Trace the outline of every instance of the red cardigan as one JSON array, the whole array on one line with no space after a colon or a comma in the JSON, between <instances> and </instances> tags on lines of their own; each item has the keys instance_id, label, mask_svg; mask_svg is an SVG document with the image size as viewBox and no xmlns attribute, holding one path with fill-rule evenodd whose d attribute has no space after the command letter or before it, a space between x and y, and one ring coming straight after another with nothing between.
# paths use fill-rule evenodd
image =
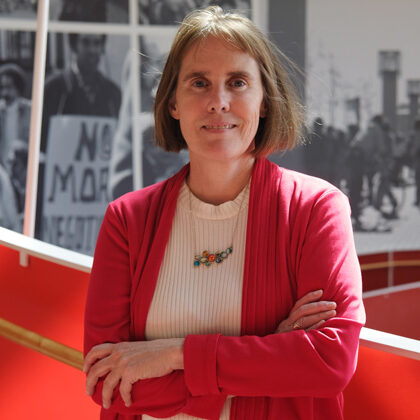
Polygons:
<instances>
[{"instance_id":1,"label":"red cardigan","mask_svg":"<svg viewBox=\"0 0 420 420\"><path fill-rule=\"evenodd\" d=\"M342 419L343 400L342 391L353 375L356 365L359 334L365 318L361 294L361 276L353 239L348 201L340 191L324 181L278 167L265 159L259 159L254 166L251 184L243 282L241 337L227 337L219 335L188 335L184 345L184 371L176 371L164 377L138 381L133 387L133 404L127 409L116 389L111 409L101 411L101 419L140 419L143 412L155 417L169 417L181 412L208 419L218 419L227 394L238 396L232 400L231 420L294 419ZM170 231L180 187L189 170L187 166L169 180L123 196L109 205L99 234L88 292L85 320L85 353L98 343L143 340L147 316ZM296 300L308 292L318 289L324 289L323 299L337 302L337 315L317 330L273 334L277 326L288 314ZM102 380L97 385L93 399L101 405Z\"/></svg>"}]
</instances>

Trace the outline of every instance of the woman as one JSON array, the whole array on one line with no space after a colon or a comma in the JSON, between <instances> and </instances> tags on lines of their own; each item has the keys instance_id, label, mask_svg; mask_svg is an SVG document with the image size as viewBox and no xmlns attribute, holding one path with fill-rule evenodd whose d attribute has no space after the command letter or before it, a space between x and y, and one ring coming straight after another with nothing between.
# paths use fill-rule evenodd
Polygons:
<instances>
[{"instance_id":1,"label":"woman","mask_svg":"<svg viewBox=\"0 0 420 420\"><path fill-rule=\"evenodd\" d=\"M163 72L155 103L156 138L159 144L170 152L188 147L191 163L169 180L126 195L109 205L98 240L87 300L85 340L87 391L104 409L101 414L104 419L162 418L251 419L342 419L342 391L354 373L359 333L364 321L359 267L353 241L347 199L334 187L324 181L280 168L263 158L270 152L291 148L299 136L301 113L285 72L269 42L248 19L211 7L188 15L176 35Z\"/></svg>"}]
</instances>

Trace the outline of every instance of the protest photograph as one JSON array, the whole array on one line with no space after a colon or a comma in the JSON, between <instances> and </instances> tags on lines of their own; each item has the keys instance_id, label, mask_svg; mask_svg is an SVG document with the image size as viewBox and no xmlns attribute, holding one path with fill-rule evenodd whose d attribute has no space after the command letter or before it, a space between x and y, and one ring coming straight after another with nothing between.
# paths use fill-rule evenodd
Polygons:
<instances>
[{"instance_id":1,"label":"protest photograph","mask_svg":"<svg viewBox=\"0 0 420 420\"><path fill-rule=\"evenodd\" d=\"M169 32L168 34L148 35L140 36L139 42L140 44L140 85L141 89L140 96L140 108L141 112L151 112L153 109L154 100L157 88L166 58L169 51L173 35Z\"/></svg>"},{"instance_id":2,"label":"protest photograph","mask_svg":"<svg viewBox=\"0 0 420 420\"><path fill-rule=\"evenodd\" d=\"M31 109L31 102L30 97L32 85L34 44L35 34L31 32L11 31L0 31L0 226L22 233L25 196L28 151Z\"/></svg>"},{"instance_id":3,"label":"protest photograph","mask_svg":"<svg viewBox=\"0 0 420 420\"><path fill-rule=\"evenodd\" d=\"M0 18L15 19L31 19L36 20L37 16L37 0L18 0L20 1L12 0L0 0Z\"/></svg>"},{"instance_id":4,"label":"protest photograph","mask_svg":"<svg viewBox=\"0 0 420 420\"><path fill-rule=\"evenodd\" d=\"M44 241L89 254L93 253L97 234L107 205L111 198L108 188L109 168L113 141L121 106L121 82L123 62L129 48L129 40L127 36L98 34L66 33L49 33L50 49L54 48L66 54L58 62L55 54L49 54L48 72L45 83L41 141L41 157L39 176L37 211L37 234Z\"/></svg>"},{"instance_id":5,"label":"protest photograph","mask_svg":"<svg viewBox=\"0 0 420 420\"><path fill-rule=\"evenodd\" d=\"M211 5L218 5L225 10L233 10L237 12L245 14L247 17L251 17L251 0L171 0L138 0L139 14L139 23L145 25L179 25L185 16L192 11L199 8L204 8Z\"/></svg>"},{"instance_id":6,"label":"protest photograph","mask_svg":"<svg viewBox=\"0 0 420 420\"><path fill-rule=\"evenodd\" d=\"M339 3L332 0L321 0L315 4L307 1L307 117L310 131L304 151L304 166L307 173L323 178L340 188L349 196L352 209L352 219L358 253L362 254L418 248L420 243L418 232L420 224L420 118L419 107L420 85L420 57L415 53L420 32L416 17L420 15L420 4L409 0L398 2L377 0L366 2ZM405 27L404 31L389 31L393 27ZM356 29L352 22L358 22Z\"/></svg>"},{"instance_id":7,"label":"protest photograph","mask_svg":"<svg viewBox=\"0 0 420 420\"><path fill-rule=\"evenodd\" d=\"M177 172L189 161L189 156L187 150L182 150L178 153L164 151L162 148L158 147L155 143L154 125L153 114L149 113L141 113L140 118L142 149L142 174L143 186L151 185L164 180L175 174Z\"/></svg>"},{"instance_id":8,"label":"protest photograph","mask_svg":"<svg viewBox=\"0 0 420 420\"><path fill-rule=\"evenodd\" d=\"M98 23L128 23L128 0L54 0L50 2L50 20L67 21L97 22Z\"/></svg>"},{"instance_id":9,"label":"protest photograph","mask_svg":"<svg viewBox=\"0 0 420 420\"><path fill-rule=\"evenodd\" d=\"M174 174L184 165L188 162L188 154L183 151L179 153L173 153L167 152L155 145L154 135L153 105L157 88L172 38L172 34L167 35L153 36L140 36L141 60L141 70L140 74L141 82L141 110L140 121L142 140L142 174L143 186L147 186L165 179Z\"/></svg>"},{"instance_id":10,"label":"protest photograph","mask_svg":"<svg viewBox=\"0 0 420 420\"><path fill-rule=\"evenodd\" d=\"M124 63L124 67L122 87L122 105L113 144L113 150L110 165L110 189L112 197L116 198L127 192L131 191L134 187L134 178L139 179L142 186L147 186L157 182L175 173L188 162L188 157L185 151L178 154L166 152L155 144L154 131L153 106L156 92L164 62L171 43L171 33L154 36L141 36L139 40L140 55L128 54ZM140 111L136 118L138 122L139 135L138 140L141 144L141 164L138 169L134 166L133 133L133 93L131 73L131 60L139 60L139 77L140 81L139 100Z\"/></svg>"}]
</instances>

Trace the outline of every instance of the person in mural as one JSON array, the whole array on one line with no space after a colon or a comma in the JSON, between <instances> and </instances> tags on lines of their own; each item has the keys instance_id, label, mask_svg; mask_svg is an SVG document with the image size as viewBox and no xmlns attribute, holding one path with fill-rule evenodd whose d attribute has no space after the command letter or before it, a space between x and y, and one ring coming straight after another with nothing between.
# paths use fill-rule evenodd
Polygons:
<instances>
[{"instance_id":1,"label":"person in mural","mask_svg":"<svg viewBox=\"0 0 420 420\"><path fill-rule=\"evenodd\" d=\"M98 68L105 49L106 36L91 34L69 34L69 43L74 56L70 68L50 77L45 86L43 118L41 142L41 150L45 153L50 118L54 115L87 115L113 117L117 118L121 102L121 93L119 87L111 80L106 77Z\"/></svg>"},{"instance_id":2,"label":"person in mural","mask_svg":"<svg viewBox=\"0 0 420 420\"><path fill-rule=\"evenodd\" d=\"M36 237L45 237L45 230L43 226L44 200L44 189L46 165L55 163L47 162L48 146L48 137L50 128L51 118L56 115L68 116L68 115L92 117L110 117L117 120L121 103L121 91L117 85L100 71L99 66L105 51L106 35L90 34L79 34L73 33L68 36L70 48L73 54L69 68L51 76L46 83L44 93L44 104L42 121L41 144L41 161L39 172L36 231ZM76 135L73 141L77 141Z\"/></svg>"},{"instance_id":3,"label":"person in mural","mask_svg":"<svg viewBox=\"0 0 420 420\"><path fill-rule=\"evenodd\" d=\"M386 120L382 120L381 128L383 133L382 138L382 143L377 146L376 153L377 165L379 177L378 187L375 200L375 208L380 212L383 217L390 219L398 219L397 207L398 209L398 203L396 198L392 191L391 184L394 164L393 147L395 140L395 134ZM385 197L388 201L391 209L387 211L383 207Z\"/></svg>"},{"instance_id":4,"label":"person in mural","mask_svg":"<svg viewBox=\"0 0 420 420\"><path fill-rule=\"evenodd\" d=\"M13 148L13 143L17 141L22 141L28 144L30 126L31 104L29 100L24 97L26 79L23 70L15 64L5 64L0 67L0 163L10 176L10 166L8 160Z\"/></svg>"},{"instance_id":5,"label":"person in mural","mask_svg":"<svg viewBox=\"0 0 420 420\"><path fill-rule=\"evenodd\" d=\"M414 131L411 154L412 158L414 172L415 186L415 198L414 205L420 207L420 119L416 119L414 126Z\"/></svg>"},{"instance_id":6,"label":"person in mural","mask_svg":"<svg viewBox=\"0 0 420 420\"><path fill-rule=\"evenodd\" d=\"M20 220L18 215L17 206L14 194L13 187L11 180L9 176L4 167L0 164L0 226L9 229L17 231L21 230Z\"/></svg>"},{"instance_id":7,"label":"person in mural","mask_svg":"<svg viewBox=\"0 0 420 420\"><path fill-rule=\"evenodd\" d=\"M360 138L360 147L362 148L365 159L365 176L367 188L367 192L368 204L375 205L377 201L375 197L374 184L374 177L377 172L381 162L380 158L381 152L385 145L383 127L382 128L383 118L381 115L375 115L370 121L366 131Z\"/></svg>"},{"instance_id":8,"label":"person in mural","mask_svg":"<svg viewBox=\"0 0 420 420\"><path fill-rule=\"evenodd\" d=\"M281 168L265 158L270 152L291 149L300 137L303 113L285 70L285 59L249 19L236 14L226 14L217 6L188 14L177 32L165 66L155 100L155 131L158 144L168 151L189 150L190 163L169 179L123 196L109 205L98 239L88 291L85 317L84 370L87 374L86 391L102 408L101 419L163 418L258 419L286 417L290 419L343 419L343 390L355 371L359 334L365 318L362 301L360 269L354 245L348 200L337 188L322 180Z\"/></svg>"},{"instance_id":9,"label":"person in mural","mask_svg":"<svg viewBox=\"0 0 420 420\"><path fill-rule=\"evenodd\" d=\"M17 211L20 221L21 228L23 228L23 222L25 199L27 169L28 153L29 152L28 143L20 140L15 142L9 156L9 163L11 176L10 176L15 198ZM18 230L22 232L22 229Z\"/></svg>"},{"instance_id":10,"label":"person in mural","mask_svg":"<svg viewBox=\"0 0 420 420\"><path fill-rule=\"evenodd\" d=\"M29 137L31 108L31 102L24 97L26 79L23 70L15 64L5 64L0 67L0 176L1 180L0 195L1 207L0 214L0 225L17 231L22 231L22 217L25 192L27 153ZM19 173L19 181L15 178L15 163L18 158L23 171ZM26 150L26 154L18 154L17 150ZM15 187L19 183L19 192Z\"/></svg>"},{"instance_id":11,"label":"person in mural","mask_svg":"<svg viewBox=\"0 0 420 420\"><path fill-rule=\"evenodd\" d=\"M147 118L148 112L152 110L160 75L164 64L164 53L160 51L159 45L146 37L141 37L141 44L142 57L141 66L141 101L140 106L144 119L140 120L142 139L142 185L147 186L160 181L172 175L188 162L188 158L185 153L168 153L154 143L154 126L152 118ZM122 86L123 92L119 119L113 143L113 148L110 163L109 189L111 197L116 198L133 189L134 167L133 169L132 148L132 99L133 94L131 80L131 61L133 57L132 52L128 52L123 68Z\"/></svg>"},{"instance_id":12,"label":"person in mural","mask_svg":"<svg viewBox=\"0 0 420 420\"><path fill-rule=\"evenodd\" d=\"M330 171L331 159L330 153L331 143L328 142L329 139L326 132L322 118L318 117L313 122L312 129L307 143L304 150L305 168L305 173L327 180L330 178Z\"/></svg>"},{"instance_id":13,"label":"person in mural","mask_svg":"<svg viewBox=\"0 0 420 420\"><path fill-rule=\"evenodd\" d=\"M350 125L348 129L348 144L346 148L345 158L342 164L346 171L346 186L351 208L351 215L353 223L353 229L356 231L363 231L364 229L361 219L363 198L362 196L363 188L363 181L365 170L365 155L358 136L359 128L357 125Z\"/></svg>"}]
</instances>

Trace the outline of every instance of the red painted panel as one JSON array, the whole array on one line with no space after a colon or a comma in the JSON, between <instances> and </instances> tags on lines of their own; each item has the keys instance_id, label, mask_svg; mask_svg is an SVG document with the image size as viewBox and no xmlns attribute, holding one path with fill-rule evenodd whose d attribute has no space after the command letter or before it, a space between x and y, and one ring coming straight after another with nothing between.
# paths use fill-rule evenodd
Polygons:
<instances>
[{"instance_id":1,"label":"red painted panel","mask_svg":"<svg viewBox=\"0 0 420 420\"><path fill-rule=\"evenodd\" d=\"M83 317L88 278L88 274L67 268L32 257L28 268L19 266L19 253L0 245L0 317L52 339L81 350L83 337ZM84 374L72 367L66 365L0 337L0 413L0 419L27 420L55 419L66 420L99 418L99 408L84 393Z\"/></svg>"},{"instance_id":2,"label":"red painted panel","mask_svg":"<svg viewBox=\"0 0 420 420\"><path fill-rule=\"evenodd\" d=\"M374 270L366 270L362 272L363 288L363 292L374 290L381 288L387 287L388 283L388 269L376 269ZM388 256L387 252L382 254L367 255L359 256L359 261L361 265L380 262L384 262L388 260Z\"/></svg>"},{"instance_id":3,"label":"red painted panel","mask_svg":"<svg viewBox=\"0 0 420 420\"><path fill-rule=\"evenodd\" d=\"M367 348L361 346L359 354L359 361L356 373L345 392L344 416L346 420L370 420L374 419L387 420L418 420L420 416L420 406L419 402L420 388L420 361L406 358Z\"/></svg>"},{"instance_id":4,"label":"red painted panel","mask_svg":"<svg viewBox=\"0 0 420 420\"><path fill-rule=\"evenodd\" d=\"M27 268L19 266L19 252L0 245L0 317L4 318L23 327L80 350L82 349L84 308L88 281L88 274L39 259L34 257L29 257L30 264Z\"/></svg>"},{"instance_id":5,"label":"red painted panel","mask_svg":"<svg viewBox=\"0 0 420 420\"><path fill-rule=\"evenodd\" d=\"M84 391L85 387L84 374L76 369L0 337L0 390L0 419L9 420L86 420L99 419L100 408L87 397Z\"/></svg>"},{"instance_id":6,"label":"red painted panel","mask_svg":"<svg viewBox=\"0 0 420 420\"><path fill-rule=\"evenodd\" d=\"M415 339L420 340L420 288L408 290L363 299L364 301L367 318L366 326L370 328Z\"/></svg>"},{"instance_id":7,"label":"red painted panel","mask_svg":"<svg viewBox=\"0 0 420 420\"><path fill-rule=\"evenodd\" d=\"M394 277L394 285L399 285L409 283L415 281L420 281L420 266L414 266L412 267L398 267L394 268L393 279ZM404 252L399 252L394 254L393 258L397 261L405 260L406 261L420 261L420 251L406 251Z\"/></svg>"}]
</instances>

